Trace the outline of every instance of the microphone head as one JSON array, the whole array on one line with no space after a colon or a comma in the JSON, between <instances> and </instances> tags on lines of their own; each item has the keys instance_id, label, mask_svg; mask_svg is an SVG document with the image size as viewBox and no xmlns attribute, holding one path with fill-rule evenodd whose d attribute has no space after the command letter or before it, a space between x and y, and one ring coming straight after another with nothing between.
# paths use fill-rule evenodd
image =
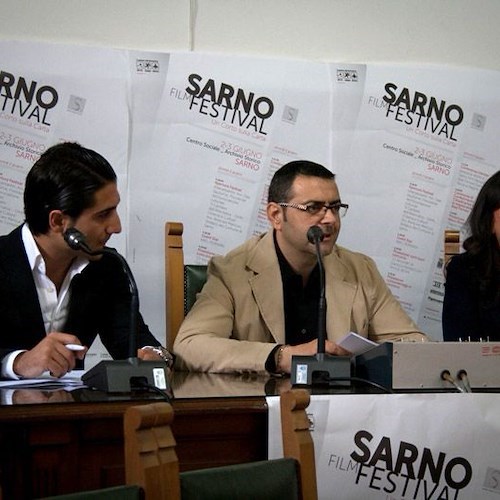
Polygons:
<instances>
[{"instance_id":1,"label":"microphone head","mask_svg":"<svg viewBox=\"0 0 500 500\"><path fill-rule=\"evenodd\" d=\"M91 251L87 244L85 240L85 236L77 228L71 227L66 230L63 234L64 239L71 248L75 250L82 250L87 253L91 253Z\"/></svg>"},{"instance_id":2,"label":"microphone head","mask_svg":"<svg viewBox=\"0 0 500 500\"><path fill-rule=\"evenodd\" d=\"M307 232L307 237L309 242L314 244L314 243L318 242L323 241L324 237L324 234L320 227L316 225L314 225L309 228Z\"/></svg>"}]
</instances>

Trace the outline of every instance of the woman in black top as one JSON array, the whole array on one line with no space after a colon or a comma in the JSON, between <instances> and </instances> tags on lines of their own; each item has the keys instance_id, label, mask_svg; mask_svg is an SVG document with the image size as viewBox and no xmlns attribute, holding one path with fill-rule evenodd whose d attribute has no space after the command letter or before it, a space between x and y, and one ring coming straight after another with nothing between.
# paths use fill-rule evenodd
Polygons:
<instances>
[{"instance_id":1,"label":"woman in black top","mask_svg":"<svg viewBox=\"0 0 500 500\"><path fill-rule=\"evenodd\" d=\"M442 320L444 341L469 341L500 341L500 170L488 179L481 189L467 221L470 236L463 243L464 253L453 257L446 268L446 281Z\"/></svg>"}]
</instances>

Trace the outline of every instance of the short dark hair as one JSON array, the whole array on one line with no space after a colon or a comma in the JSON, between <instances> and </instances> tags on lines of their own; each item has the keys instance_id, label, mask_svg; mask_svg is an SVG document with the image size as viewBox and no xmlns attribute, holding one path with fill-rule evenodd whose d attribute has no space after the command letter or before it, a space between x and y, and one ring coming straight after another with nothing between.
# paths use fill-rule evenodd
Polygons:
<instances>
[{"instance_id":1,"label":"short dark hair","mask_svg":"<svg viewBox=\"0 0 500 500\"><path fill-rule=\"evenodd\" d=\"M60 210L71 217L76 218L86 209L93 205L95 192L110 182L116 182L116 174L107 160L98 153L73 142L64 142L51 147L43 153L30 170L26 178L24 193L24 211L27 224L35 235L47 233L49 226L48 214L53 210Z\"/></svg>"},{"instance_id":2,"label":"short dark hair","mask_svg":"<svg viewBox=\"0 0 500 500\"><path fill-rule=\"evenodd\" d=\"M289 201L291 188L297 176L302 175L312 177L317 177L334 180L336 175L320 164L305 160L296 160L288 163L279 168L275 173L271 181L268 192L268 202L274 202L276 203Z\"/></svg>"}]
</instances>

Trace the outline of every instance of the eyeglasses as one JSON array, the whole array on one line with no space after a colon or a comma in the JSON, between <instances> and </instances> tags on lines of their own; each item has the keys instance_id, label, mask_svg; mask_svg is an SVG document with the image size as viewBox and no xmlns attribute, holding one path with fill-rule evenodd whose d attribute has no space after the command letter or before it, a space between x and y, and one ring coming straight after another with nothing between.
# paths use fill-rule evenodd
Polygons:
<instances>
[{"instance_id":1,"label":"eyeglasses","mask_svg":"<svg viewBox=\"0 0 500 500\"><path fill-rule=\"evenodd\" d=\"M326 214L327 210L331 210L333 214L340 217L344 217L347 212L349 205L344 203L336 202L331 204L322 202L313 202L306 204L287 203L283 202L278 202L277 204L282 207L288 207L297 209L306 212L311 215L317 215L321 213L323 216Z\"/></svg>"}]
</instances>

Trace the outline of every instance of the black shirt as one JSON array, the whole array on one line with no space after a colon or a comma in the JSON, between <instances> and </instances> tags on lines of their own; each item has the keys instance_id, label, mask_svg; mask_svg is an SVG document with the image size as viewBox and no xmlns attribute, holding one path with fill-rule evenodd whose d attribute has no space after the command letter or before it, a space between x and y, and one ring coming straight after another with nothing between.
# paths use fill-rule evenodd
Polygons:
<instances>
[{"instance_id":1,"label":"black shirt","mask_svg":"<svg viewBox=\"0 0 500 500\"><path fill-rule=\"evenodd\" d=\"M320 288L320 278L318 264L313 270L305 286L303 286L302 277L295 273L278 246L275 232L273 238L281 273L284 299L285 335L285 344L296 345L308 342L317 338L318 330L318 319ZM265 365L267 372L276 373L275 353L279 346L275 347L268 357Z\"/></svg>"},{"instance_id":2,"label":"black shirt","mask_svg":"<svg viewBox=\"0 0 500 500\"><path fill-rule=\"evenodd\" d=\"M318 265L315 266L305 286L303 284L302 277L294 272L292 268L283 255L276 241L276 236L274 236L275 247L280 267L282 279L284 303L285 327L285 343L292 345L296 345L308 342L317 338L318 332L318 309L320 293L320 278Z\"/></svg>"}]
</instances>

